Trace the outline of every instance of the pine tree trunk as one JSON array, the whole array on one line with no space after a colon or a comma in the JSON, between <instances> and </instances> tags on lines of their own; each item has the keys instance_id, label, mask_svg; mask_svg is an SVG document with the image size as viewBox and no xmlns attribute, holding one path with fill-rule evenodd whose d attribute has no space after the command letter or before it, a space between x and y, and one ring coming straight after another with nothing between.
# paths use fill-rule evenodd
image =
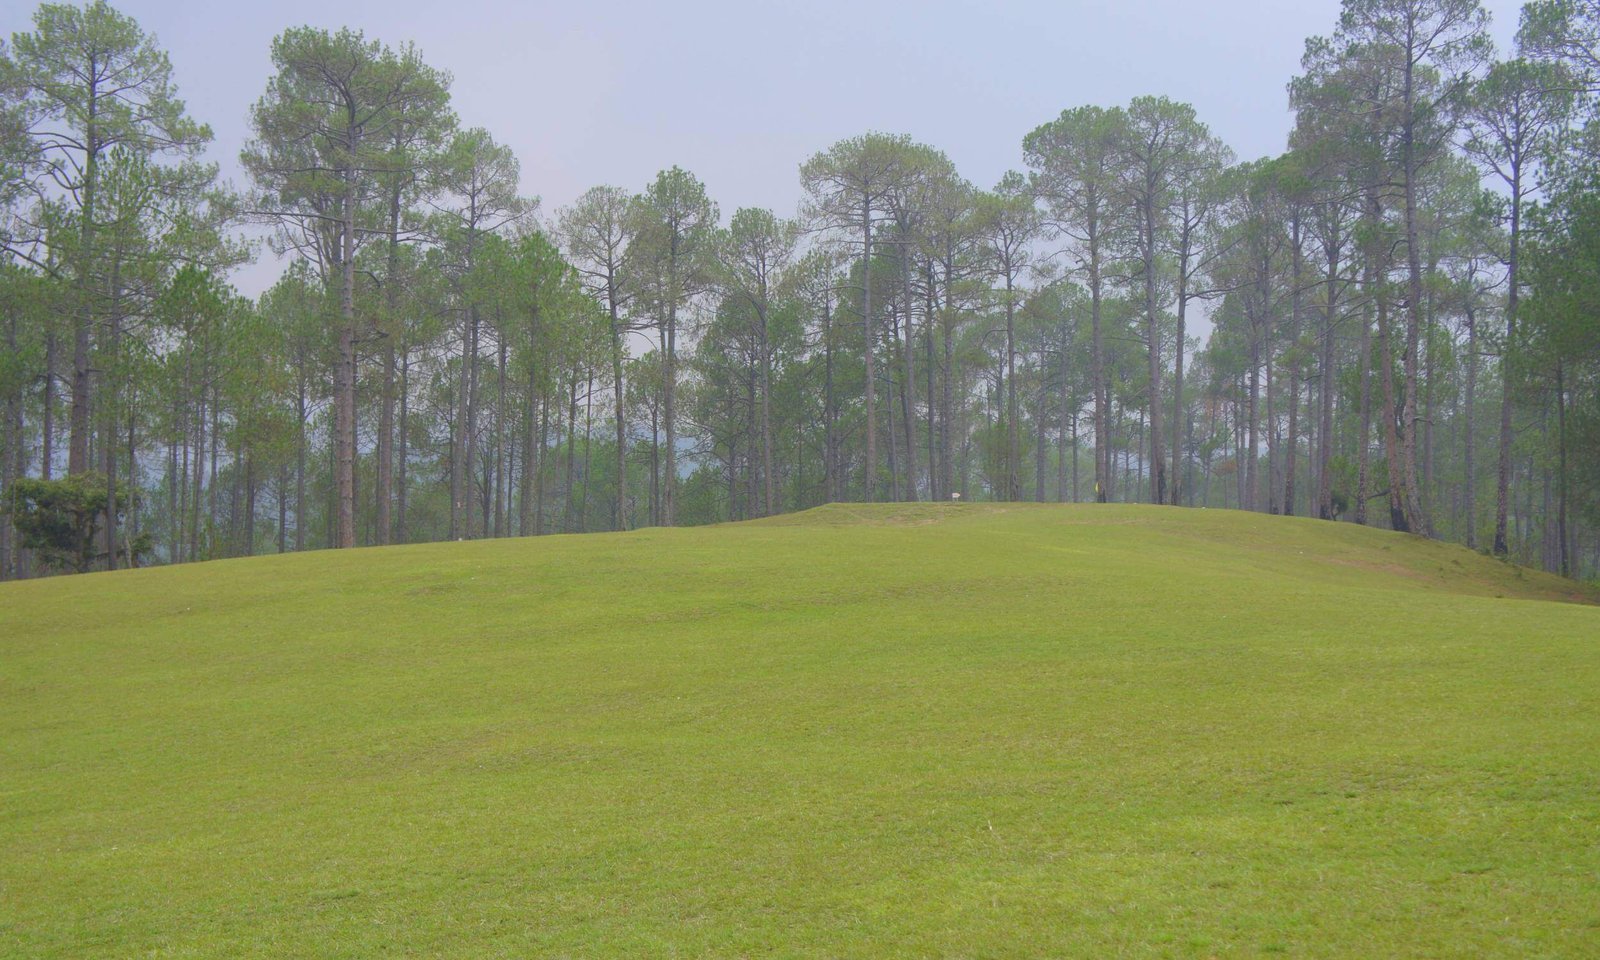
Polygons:
<instances>
[{"instance_id":1,"label":"pine tree trunk","mask_svg":"<svg viewBox=\"0 0 1600 960\"><path fill-rule=\"evenodd\" d=\"M939 419L940 442L943 471L943 494L947 499L956 491L955 478L956 457L953 434L955 421L954 384L956 373L953 342L954 338L954 310L952 300L951 279L954 256L947 248L947 255L951 258L945 261L945 310L940 325L942 336L942 354L941 415ZM965 493L963 478L963 498Z\"/></svg>"},{"instance_id":2,"label":"pine tree trunk","mask_svg":"<svg viewBox=\"0 0 1600 960\"><path fill-rule=\"evenodd\" d=\"M18 382L6 393L3 429L3 453L0 457L0 491L9 491L26 470L24 445L23 384ZM0 580L19 579L21 575L20 546L15 535L15 529L11 523L0 521ZM17 331L18 327L17 310L7 310L4 346L8 356L19 356Z\"/></svg>"},{"instance_id":3,"label":"pine tree trunk","mask_svg":"<svg viewBox=\"0 0 1600 960\"><path fill-rule=\"evenodd\" d=\"M1465 311L1465 322L1467 333L1467 353L1466 357L1464 429L1464 490L1465 544L1470 549L1477 549L1476 482L1475 414L1476 396L1476 380L1478 361L1475 309L1469 301Z\"/></svg>"},{"instance_id":4,"label":"pine tree trunk","mask_svg":"<svg viewBox=\"0 0 1600 960\"><path fill-rule=\"evenodd\" d=\"M298 380L297 405L298 420L296 460L295 551L305 550L307 441L306 430L307 406L306 383L303 376Z\"/></svg>"},{"instance_id":5,"label":"pine tree trunk","mask_svg":"<svg viewBox=\"0 0 1600 960\"><path fill-rule=\"evenodd\" d=\"M1327 248L1327 270L1325 276L1325 313L1320 346L1318 395L1320 411L1318 430L1317 501L1317 514L1320 519L1334 520L1331 469L1333 454L1333 427L1334 367L1335 357L1334 340L1337 318L1337 282L1340 245L1336 231Z\"/></svg>"},{"instance_id":6,"label":"pine tree trunk","mask_svg":"<svg viewBox=\"0 0 1600 960\"><path fill-rule=\"evenodd\" d=\"M506 473L505 410L507 345L504 336L498 338L495 404L495 428L494 432L495 450L491 460L493 465L492 504L491 508L493 537L499 538L505 536L505 495Z\"/></svg>"},{"instance_id":7,"label":"pine tree trunk","mask_svg":"<svg viewBox=\"0 0 1600 960\"><path fill-rule=\"evenodd\" d=\"M575 377L570 381L567 423L565 461L565 482L564 486L565 506L563 517L563 532L574 532L576 515L576 465L575 456L576 424L578 397L578 382Z\"/></svg>"},{"instance_id":8,"label":"pine tree trunk","mask_svg":"<svg viewBox=\"0 0 1600 960\"><path fill-rule=\"evenodd\" d=\"M398 449L396 457L396 508L394 541L401 543L410 542L407 521L409 441L409 385L410 351L408 347L402 349L400 357L398 435Z\"/></svg>"},{"instance_id":9,"label":"pine tree trunk","mask_svg":"<svg viewBox=\"0 0 1600 960\"><path fill-rule=\"evenodd\" d=\"M677 304L675 300L668 305L666 329L664 333L663 378L663 404L662 423L664 435L662 494L661 508L663 526L674 526L676 521L676 489L677 485L676 466L676 344Z\"/></svg>"},{"instance_id":10,"label":"pine tree trunk","mask_svg":"<svg viewBox=\"0 0 1600 960\"><path fill-rule=\"evenodd\" d=\"M243 544L245 557L254 555L256 497L255 464L247 449L244 459L245 476L244 485L245 489L244 528Z\"/></svg>"},{"instance_id":11,"label":"pine tree trunk","mask_svg":"<svg viewBox=\"0 0 1600 960\"><path fill-rule=\"evenodd\" d=\"M1558 357L1556 365L1557 447L1558 455L1557 492L1557 515L1558 571L1562 577L1571 577L1571 568L1568 533L1568 470L1566 412L1566 394L1564 370L1564 362Z\"/></svg>"},{"instance_id":12,"label":"pine tree trunk","mask_svg":"<svg viewBox=\"0 0 1600 960\"><path fill-rule=\"evenodd\" d=\"M758 312L758 344L760 367L760 429L762 449L762 471L765 515L773 515L776 511L773 456L773 444L771 414L771 352L768 325L766 298L764 294Z\"/></svg>"},{"instance_id":13,"label":"pine tree trunk","mask_svg":"<svg viewBox=\"0 0 1600 960\"><path fill-rule=\"evenodd\" d=\"M1100 241L1097 209L1092 209L1088 221L1091 309L1091 375L1094 398L1094 440L1096 455L1095 478L1095 502L1106 503L1110 494L1110 468L1111 462L1108 415L1108 393L1105 375L1102 327L1102 290L1100 258Z\"/></svg>"},{"instance_id":14,"label":"pine tree trunk","mask_svg":"<svg viewBox=\"0 0 1600 960\"><path fill-rule=\"evenodd\" d=\"M96 194L98 183L98 156L101 149L97 116L99 97L95 78L91 78L86 98L87 110L84 150L85 159L81 193L79 261L76 266L76 298L73 333L73 367L70 385L70 410L68 475L74 475L89 470L91 367L90 347L93 324L92 293L92 260L95 240Z\"/></svg>"},{"instance_id":15,"label":"pine tree trunk","mask_svg":"<svg viewBox=\"0 0 1600 960\"><path fill-rule=\"evenodd\" d=\"M1034 502L1044 502L1046 498L1047 450L1045 423L1046 418L1047 397L1042 382L1038 394L1035 416L1035 447Z\"/></svg>"},{"instance_id":16,"label":"pine tree trunk","mask_svg":"<svg viewBox=\"0 0 1600 960\"><path fill-rule=\"evenodd\" d=\"M828 503L843 500L839 475L839 468L836 403L834 393L835 367L831 304L831 298L825 295L823 304L822 323L822 334L824 354L824 476L825 499Z\"/></svg>"},{"instance_id":17,"label":"pine tree trunk","mask_svg":"<svg viewBox=\"0 0 1600 960\"><path fill-rule=\"evenodd\" d=\"M1015 383L1016 367L1014 291L1012 272L1008 264L1004 277L1006 289L1005 394L1006 439L1007 445L1003 499L1010 501L1020 500L1020 467L1019 414Z\"/></svg>"},{"instance_id":18,"label":"pine tree trunk","mask_svg":"<svg viewBox=\"0 0 1600 960\"><path fill-rule=\"evenodd\" d=\"M1405 75L1405 92L1406 121L1402 126L1402 155L1404 190L1404 219L1408 274L1407 325L1403 359L1405 387L1401 410L1400 437L1401 475L1404 485L1400 498L1405 530L1422 534L1427 533L1428 525L1421 503L1418 478L1417 437L1420 420L1418 409L1420 359L1419 352L1422 321L1423 287L1417 224L1416 197L1417 162L1415 156L1415 123L1413 72L1408 59Z\"/></svg>"},{"instance_id":19,"label":"pine tree trunk","mask_svg":"<svg viewBox=\"0 0 1600 960\"><path fill-rule=\"evenodd\" d=\"M1146 200L1141 204L1144 214L1144 294L1145 304L1148 372L1148 442L1149 502L1159 505L1166 501L1165 461L1162 443L1161 416L1161 345L1156 298L1156 254L1155 185L1147 180Z\"/></svg>"},{"instance_id":20,"label":"pine tree trunk","mask_svg":"<svg viewBox=\"0 0 1600 960\"><path fill-rule=\"evenodd\" d=\"M1520 168L1513 167L1510 245L1509 249L1505 339L1501 350L1500 367L1502 386L1497 476L1496 517L1493 551L1495 556L1508 556L1507 526L1512 445L1513 378L1510 359L1517 346L1517 312L1519 303L1520 185Z\"/></svg>"},{"instance_id":21,"label":"pine tree trunk","mask_svg":"<svg viewBox=\"0 0 1600 960\"><path fill-rule=\"evenodd\" d=\"M478 460L478 418L480 410L480 355L482 344L480 311L475 303L469 309L469 347L467 370L467 401L465 411L463 473L463 538L474 539L487 532L480 513L487 498L480 495L480 487L477 482Z\"/></svg>"},{"instance_id":22,"label":"pine tree trunk","mask_svg":"<svg viewBox=\"0 0 1600 960\"><path fill-rule=\"evenodd\" d=\"M1256 511L1259 507L1257 479L1259 453L1258 429L1259 423L1259 403L1261 388L1261 347L1259 331L1253 328L1250 347L1251 362L1249 374L1248 411L1244 452L1245 479L1241 499L1241 509ZM1259 327L1259 320L1252 320L1252 328Z\"/></svg>"},{"instance_id":23,"label":"pine tree trunk","mask_svg":"<svg viewBox=\"0 0 1600 960\"><path fill-rule=\"evenodd\" d=\"M56 404L56 392L55 373L58 360L57 355L57 341L54 330L50 327L46 334L46 359L43 386L41 440L41 478L48 481L52 478L54 455L54 412Z\"/></svg>"},{"instance_id":24,"label":"pine tree trunk","mask_svg":"<svg viewBox=\"0 0 1600 960\"><path fill-rule=\"evenodd\" d=\"M118 547L117 522L119 511L117 483L118 444L117 393L115 386L102 389L102 399L106 407L102 456L107 495L104 529L106 564L108 570L116 570ZM121 355L122 324L121 307L121 274L122 251L120 243L112 266L110 306L109 357L108 366L115 371ZM130 488L135 479L130 472Z\"/></svg>"},{"instance_id":25,"label":"pine tree trunk","mask_svg":"<svg viewBox=\"0 0 1600 960\"><path fill-rule=\"evenodd\" d=\"M1386 299L1380 291L1377 296L1378 357L1384 401L1384 424L1386 459L1389 484L1388 496L1391 527L1398 532L1409 532L1409 515L1405 509L1403 455L1398 428L1398 418L1403 415L1400 402L1396 395L1390 326Z\"/></svg>"},{"instance_id":26,"label":"pine tree trunk","mask_svg":"<svg viewBox=\"0 0 1600 960\"><path fill-rule=\"evenodd\" d=\"M375 448L376 467L375 472L375 542L381 546L393 541L392 504L393 500L394 446L393 442L395 403L396 347L399 298L398 268L401 186L397 180L391 191L386 274L384 280L384 294L388 329L383 331L382 376L378 427Z\"/></svg>"},{"instance_id":27,"label":"pine tree trunk","mask_svg":"<svg viewBox=\"0 0 1600 960\"><path fill-rule=\"evenodd\" d=\"M876 499L877 465L876 402L874 352L874 327L872 311L872 283L871 270L872 228L870 196L863 192L862 209L863 251L862 258L862 313L864 340L864 358L865 376L864 389L866 450L864 500L870 504Z\"/></svg>"},{"instance_id":28,"label":"pine tree trunk","mask_svg":"<svg viewBox=\"0 0 1600 960\"><path fill-rule=\"evenodd\" d=\"M534 460L534 482L533 495L534 535L539 536L545 532L544 494L545 474L545 456L548 451L549 419L552 398L542 398L539 411L539 430L537 438L537 451Z\"/></svg>"},{"instance_id":29,"label":"pine tree trunk","mask_svg":"<svg viewBox=\"0 0 1600 960\"><path fill-rule=\"evenodd\" d=\"M940 488L940 477L936 439L936 363L934 333L936 310L935 278L931 260L925 263L925 315L923 329L925 352L927 417L926 422L926 446L928 470L928 485L931 502L949 498Z\"/></svg>"},{"instance_id":30,"label":"pine tree trunk","mask_svg":"<svg viewBox=\"0 0 1600 960\"><path fill-rule=\"evenodd\" d=\"M909 273L908 243L901 243L902 298L904 325L901 343L903 378L901 385L902 422L905 446L905 500L915 502L920 498L915 415L916 408L913 336L913 301Z\"/></svg>"},{"instance_id":31,"label":"pine tree trunk","mask_svg":"<svg viewBox=\"0 0 1600 960\"><path fill-rule=\"evenodd\" d=\"M1284 516L1295 516L1296 480L1299 440L1299 382L1298 371L1290 371L1288 396L1289 406L1288 431L1286 446L1284 496L1282 504Z\"/></svg>"},{"instance_id":32,"label":"pine tree trunk","mask_svg":"<svg viewBox=\"0 0 1600 960\"><path fill-rule=\"evenodd\" d=\"M1170 489L1170 504L1176 506L1180 504L1181 490L1189 486L1184 480L1184 462L1182 454L1186 445L1178 440L1177 425L1185 420L1184 389L1184 366L1186 347L1186 312L1188 292L1191 234L1188 226L1189 208L1186 199L1182 212L1185 225L1182 231L1178 260L1178 276L1176 314L1176 336L1174 365L1171 469L1167 483Z\"/></svg>"},{"instance_id":33,"label":"pine tree trunk","mask_svg":"<svg viewBox=\"0 0 1600 960\"><path fill-rule=\"evenodd\" d=\"M335 548L355 547L355 469L356 447L355 427L356 411L356 352L357 324L355 309L356 175L354 169L346 169L342 211L340 270L341 274L340 297L341 323L338 339L335 384L335 478L337 519ZM352 155L357 150L357 136L352 123L350 138Z\"/></svg>"},{"instance_id":34,"label":"pine tree trunk","mask_svg":"<svg viewBox=\"0 0 1600 960\"><path fill-rule=\"evenodd\" d=\"M589 530L587 510L589 500L590 482L592 474L592 433L593 419L592 412L594 391L593 386L593 374L591 369L588 373L585 388L585 407L584 452L578 526L580 531Z\"/></svg>"},{"instance_id":35,"label":"pine tree trunk","mask_svg":"<svg viewBox=\"0 0 1600 960\"><path fill-rule=\"evenodd\" d=\"M278 513L277 520L277 552L281 554L287 550L287 517L288 491L289 481L287 464L282 464L280 468L276 489Z\"/></svg>"},{"instance_id":36,"label":"pine tree trunk","mask_svg":"<svg viewBox=\"0 0 1600 960\"><path fill-rule=\"evenodd\" d=\"M611 358L614 400L615 454L616 483L615 498L616 528L620 530L628 529L627 470L627 438L624 369L623 362L626 350L623 331L619 318L615 270L607 264L607 302L612 342Z\"/></svg>"}]
</instances>

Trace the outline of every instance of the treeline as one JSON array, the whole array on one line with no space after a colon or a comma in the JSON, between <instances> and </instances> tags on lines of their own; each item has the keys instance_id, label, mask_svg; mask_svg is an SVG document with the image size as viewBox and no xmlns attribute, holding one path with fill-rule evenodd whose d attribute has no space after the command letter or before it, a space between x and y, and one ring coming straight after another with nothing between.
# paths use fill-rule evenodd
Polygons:
<instances>
[{"instance_id":1,"label":"treeline","mask_svg":"<svg viewBox=\"0 0 1600 960\"><path fill-rule=\"evenodd\" d=\"M695 175L673 166L639 190L599 185L555 212L520 194L517 159L485 129L462 129L451 110L449 77L410 46L389 47L353 31L289 30L279 36L242 160L248 189L230 193L201 159L211 131L186 113L165 55L135 22L104 4L42 7L0 57L0 163L5 261L0 270L0 505L0 577L342 546L690 524L761 516L838 500L1111 500L1241 508L1375 524L1454 540L1563 572L1592 576L1600 565L1600 127L1600 1L1544 0L1525 7L1516 56L1496 60L1477 0L1347 0L1335 31L1310 41L1289 93L1296 120L1283 155L1241 164L1186 104L1159 97L1067 110L1021 138L1023 170L980 190L934 147L876 132L837 143L800 166L805 202L792 220L758 208L723 214ZM280 281L254 302L229 286L228 272L251 256L248 223L289 263Z\"/></svg>"}]
</instances>

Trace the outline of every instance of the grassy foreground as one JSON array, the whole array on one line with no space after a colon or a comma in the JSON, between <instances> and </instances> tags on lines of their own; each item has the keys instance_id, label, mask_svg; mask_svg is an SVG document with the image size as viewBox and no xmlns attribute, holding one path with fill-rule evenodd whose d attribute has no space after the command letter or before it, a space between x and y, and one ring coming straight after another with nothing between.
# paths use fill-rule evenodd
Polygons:
<instances>
[{"instance_id":1,"label":"grassy foreground","mask_svg":"<svg viewBox=\"0 0 1600 960\"><path fill-rule=\"evenodd\" d=\"M1239 513L1137 507L835 506L773 521L708 528L316 553L0 585L0 957L1221 957L1575 957L1600 955L1600 612L1566 583L1448 546L1354 527Z\"/></svg>"}]
</instances>

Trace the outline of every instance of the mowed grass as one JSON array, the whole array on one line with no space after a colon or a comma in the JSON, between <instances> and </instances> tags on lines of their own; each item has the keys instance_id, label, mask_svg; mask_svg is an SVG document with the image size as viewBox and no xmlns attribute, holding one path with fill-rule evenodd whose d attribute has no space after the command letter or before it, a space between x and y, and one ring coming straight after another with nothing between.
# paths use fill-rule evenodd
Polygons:
<instances>
[{"instance_id":1,"label":"mowed grass","mask_svg":"<svg viewBox=\"0 0 1600 960\"><path fill-rule=\"evenodd\" d=\"M707 528L316 553L0 585L0 957L36 957L1588 957L1600 955L1600 611L1574 585L1434 542L1316 521L1146 506L835 506L772 521Z\"/></svg>"}]
</instances>

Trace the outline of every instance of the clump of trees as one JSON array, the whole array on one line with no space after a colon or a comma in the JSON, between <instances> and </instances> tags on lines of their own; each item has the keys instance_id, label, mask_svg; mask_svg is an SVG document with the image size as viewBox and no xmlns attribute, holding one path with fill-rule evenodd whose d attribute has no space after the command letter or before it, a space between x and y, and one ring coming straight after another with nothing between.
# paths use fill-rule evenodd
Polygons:
<instances>
[{"instance_id":1,"label":"clump of trees","mask_svg":"<svg viewBox=\"0 0 1600 960\"><path fill-rule=\"evenodd\" d=\"M119 498L103 476L88 471L53 480L22 477L6 488L0 511L15 527L22 549L32 551L47 568L81 573L90 572L98 564L111 562L109 555L103 550L100 535L104 523L121 523L129 510L137 509L136 500L125 490ZM147 534L132 542L123 541L124 563L133 567L150 548Z\"/></svg>"},{"instance_id":2,"label":"clump of trees","mask_svg":"<svg viewBox=\"0 0 1600 960\"><path fill-rule=\"evenodd\" d=\"M599 185L554 212L523 193L517 159L485 129L462 129L452 109L449 76L410 45L391 46L352 30L289 29L278 37L242 159L248 189L230 194L202 158L210 129L186 113L165 55L134 21L106 4L43 5L0 54L0 486L13 521L0 527L0 576L343 546L614 529L756 517L835 500L1142 500L1350 520L1451 539L1569 574L1600 570L1600 122L1600 6L1590 0L1539 0L1525 7L1516 50L1497 59L1478 0L1347 0L1329 35L1310 39L1288 95L1296 118L1282 155L1239 162L1189 105L1162 97L1067 109L1021 137L1020 168L982 190L935 147L880 132L842 140L800 164L804 203L792 219L762 208L723 212L693 173L672 166L638 189ZM281 280L252 302L227 283L252 224L286 265Z\"/></svg>"}]
</instances>

